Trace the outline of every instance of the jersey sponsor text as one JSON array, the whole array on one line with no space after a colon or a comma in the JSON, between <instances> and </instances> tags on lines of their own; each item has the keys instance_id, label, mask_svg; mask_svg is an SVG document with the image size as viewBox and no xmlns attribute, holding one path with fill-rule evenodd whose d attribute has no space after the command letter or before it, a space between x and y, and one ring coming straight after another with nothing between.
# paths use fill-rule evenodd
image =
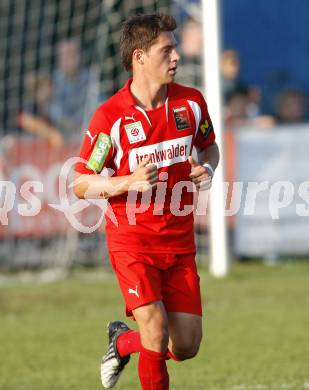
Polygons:
<instances>
[{"instance_id":1,"label":"jersey sponsor text","mask_svg":"<svg viewBox=\"0 0 309 390\"><path fill-rule=\"evenodd\" d=\"M145 157L151 156L150 164L156 164L158 168L169 166L181 162L185 162L188 158L191 149L192 135L188 136L166 141L163 141L156 144L148 145L143 147L137 148L130 150L129 155L129 164L130 170L132 173Z\"/></svg>"}]
</instances>

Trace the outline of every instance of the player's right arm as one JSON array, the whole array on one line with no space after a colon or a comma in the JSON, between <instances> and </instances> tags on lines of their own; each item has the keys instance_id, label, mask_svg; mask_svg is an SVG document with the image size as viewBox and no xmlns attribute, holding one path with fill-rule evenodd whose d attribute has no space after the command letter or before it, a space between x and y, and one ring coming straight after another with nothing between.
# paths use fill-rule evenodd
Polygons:
<instances>
[{"instance_id":1,"label":"player's right arm","mask_svg":"<svg viewBox=\"0 0 309 390\"><path fill-rule=\"evenodd\" d=\"M155 184L158 180L158 174L157 167L150 163L150 157L143 159L133 173L123 176L115 176L105 177L100 175L104 167L108 166L113 162L114 154L113 141L111 135L111 129L115 126L114 119L111 120L109 114L110 108L107 108L103 105L96 110L90 122L84 138L80 154L80 160L75 167L76 174L74 182L74 189L75 195L79 198L89 199L108 198L121 195L125 193L129 190L145 191Z\"/></svg>"},{"instance_id":2,"label":"player's right arm","mask_svg":"<svg viewBox=\"0 0 309 390\"><path fill-rule=\"evenodd\" d=\"M139 164L137 168L132 174L124 176L105 177L98 175L84 174L76 173L74 184L74 193L78 198L89 199L106 199L123 194L130 190L141 191L146 191L156 184L158 180L158 171L156 165L153 164L149 165L150 157L147 157Z\"/></svg>"}]
</instances>

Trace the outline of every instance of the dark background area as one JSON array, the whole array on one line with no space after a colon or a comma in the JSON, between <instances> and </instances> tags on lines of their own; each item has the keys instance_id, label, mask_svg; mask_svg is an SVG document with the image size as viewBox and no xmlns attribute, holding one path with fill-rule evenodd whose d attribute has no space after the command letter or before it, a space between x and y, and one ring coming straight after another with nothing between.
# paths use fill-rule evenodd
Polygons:
<instances>
[{"instance_id":1,"label":"dark background area","mask_svg":"<svg viewBox=\"0 0 309 390\"><path fill-rule=\"evenodd\" d=\"M221 8L223 25L223 47L236 49L240 53L241 65L241 78L250 85L257 85L262 87L265 95L277 93L281 89L293 87L308 92L309 88L308 72L309 68L309 1L305 0L294 1L290 0L261 0L257 1L237 0L222 0Z\"/></svg>"}]
</instances>

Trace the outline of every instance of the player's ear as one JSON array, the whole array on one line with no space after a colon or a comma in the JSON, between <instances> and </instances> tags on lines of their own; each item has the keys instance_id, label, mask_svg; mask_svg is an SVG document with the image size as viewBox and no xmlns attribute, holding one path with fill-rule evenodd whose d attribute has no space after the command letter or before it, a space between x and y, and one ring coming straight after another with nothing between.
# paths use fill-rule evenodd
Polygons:
<instances>
[{"instance_id":1,"label":"player's ear","mask_svg":"<svg viewBox=\"0 0 309 390\"><path fill-rule=\"evenodd\" d=\"M144 63L144 51L141 49L135 49L133 52L132 56L132 60L140 64L141 65L145 64Z\"/></svg>"}]
</instances>

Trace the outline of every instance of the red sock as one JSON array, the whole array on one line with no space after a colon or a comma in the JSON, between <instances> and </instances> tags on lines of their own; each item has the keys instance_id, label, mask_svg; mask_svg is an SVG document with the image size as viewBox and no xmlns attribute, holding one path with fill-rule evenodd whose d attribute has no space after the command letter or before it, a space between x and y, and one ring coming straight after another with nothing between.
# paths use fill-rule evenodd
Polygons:
<instances>
[{"instance_id":1,"label":"red sock","mask_svg":"<svg viewBox=\"0 0 309 390\"><path fill-rule=\"evenodd\" d=\"M169 378L167 370L165 358L166 358L166 353L157 352L146 349L142 346L139 357L138 370L140 381L142 386L142 390L169 390Z\"/></svg>"},{"instance_id":2,"label":"red sock","mask_svg":"<svg viewBox=\"0 0 309 390\"><path fill-rule=\"evenodd\" d=\"M177 359L175 355L169 350L166 352L165 359L167 360L171 359L177 361L179 361L179 359Z\"/></svg>"},{"instance_id":3,"label":"red sock","mask_svg":"<svg viewBox=\"0 0 309 390\"><path fill-rule=\"evenodd\" d=\"M130 330L129 331L122 333L117 339L117 350L121 358L135 352L140 352L141 346L140 336L139 332Z\"/></svg>"}]
</instances>

